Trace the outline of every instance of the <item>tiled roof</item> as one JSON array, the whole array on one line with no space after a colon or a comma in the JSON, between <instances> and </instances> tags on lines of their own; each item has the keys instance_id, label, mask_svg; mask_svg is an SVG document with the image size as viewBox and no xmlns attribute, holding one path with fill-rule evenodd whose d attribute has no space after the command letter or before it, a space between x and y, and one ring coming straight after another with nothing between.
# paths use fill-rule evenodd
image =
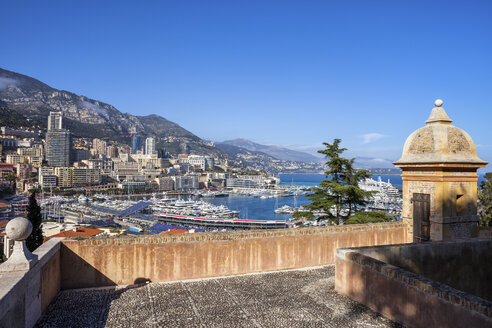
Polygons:
<instances>
[{"instance_id":1,"label":"tiled roof","mask_svg":"<svg viewBox=\"0 0 492 328\"><path fill-rule=\"evenodd\" d=\"M104 232L103 230L91 228L83 227L79 227L74 230L69 230L61 232L55 235L49 237L49 238L56 237L89 237L97 235Z\"/></svg>"},{"instance_id":2,"label":"tiled roof","mask_svg":"<svg viewBox=\"0 0 492 328\"><path fill-rule=\"evenodd\" d=\"M170 229L170 230L163 232L159 233L162 234L173 234L186 233L190 232L188 230L180 229Z\"/></svg>"}]
</instances>

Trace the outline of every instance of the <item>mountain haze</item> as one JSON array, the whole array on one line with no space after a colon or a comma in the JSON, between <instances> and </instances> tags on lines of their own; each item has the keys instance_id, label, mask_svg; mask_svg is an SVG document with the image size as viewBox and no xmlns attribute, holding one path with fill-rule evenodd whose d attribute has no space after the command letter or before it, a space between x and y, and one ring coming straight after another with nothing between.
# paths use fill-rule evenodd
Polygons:
<instances>
[{"instance_id":1,"label":"mountain haze","mask_svg":"<svg viewBox=\"0 0 492 328\"><path fill-rule=\"evenodd\" d=\"M395 168L395 166L391 163L395 161L393 161L388 159L378 158L360 157L356 157L355 160L355 167L358 168L362 169L381 168Z\"/></svg>"},{"instance_id":2,"label":"mountain haze","mask_svg":"<svg viewBox=\"0 0 492 328\"><path fill-rule=\"evenodd\" d=\"M259 144L249 140L239 138L241 139L228 140L221 143L226 144L244 148L251 151L260 152L267 154L277 159L289 161L302 162L310 163L311 162L320 162L320 158L319 158L307 153L293 150L287 148L271 145L265 145Z\"/></svg>"}]
</instances>

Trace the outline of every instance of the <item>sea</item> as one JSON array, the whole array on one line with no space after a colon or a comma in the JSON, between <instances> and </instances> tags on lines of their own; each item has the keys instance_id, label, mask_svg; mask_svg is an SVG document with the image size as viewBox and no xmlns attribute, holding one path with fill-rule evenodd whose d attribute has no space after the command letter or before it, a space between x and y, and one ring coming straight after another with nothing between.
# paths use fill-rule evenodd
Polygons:
<instances>
[{"instance_id":1,"label":"sea","mask_svg":"<svg viewBox=\"0 0 492 328\"><path fill-rule=\"evenodd\" d=\"M306 196L294 196L264 199L242 196L231 196L220 198L203 198L201 199L216 205L224 205L232 210L236 210L240 212L240 218L245 219L285 220L293 217L289 214L276 214L274 210L285 205L296 207L310 203ZM280 174L280 185L299 186L313 187L318 186L325 177L323 174ZM376 180L381 179L382 181L389 182L398 188L402 188L402 179L401 175L375 175L371 177ZM484 176L480 176L478 183L484 180Z\"/></svg>"}]
</instances>

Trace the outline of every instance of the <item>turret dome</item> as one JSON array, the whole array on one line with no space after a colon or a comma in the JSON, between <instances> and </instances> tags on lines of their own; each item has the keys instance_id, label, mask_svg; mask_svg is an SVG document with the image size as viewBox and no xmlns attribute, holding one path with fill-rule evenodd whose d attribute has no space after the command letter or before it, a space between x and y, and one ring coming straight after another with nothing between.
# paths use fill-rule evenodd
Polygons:
<instances>
[{"instance_id":1,"label":"turret dome","mask_svg":"<svg viewBox=\"0 0 492 328\"><path fill-rule=\"evenodd\" d=\"M427 125L413 132L407 139L405 143L401 159L394 163L395 165L406 164L471 164L486 165L487 163L478 157L475 145L470 135L461 129L451 125L452 121L442 107L443 101L439 99L435 101L435 105L428 120L426 122Z\"/></svg>"}]
</instances>

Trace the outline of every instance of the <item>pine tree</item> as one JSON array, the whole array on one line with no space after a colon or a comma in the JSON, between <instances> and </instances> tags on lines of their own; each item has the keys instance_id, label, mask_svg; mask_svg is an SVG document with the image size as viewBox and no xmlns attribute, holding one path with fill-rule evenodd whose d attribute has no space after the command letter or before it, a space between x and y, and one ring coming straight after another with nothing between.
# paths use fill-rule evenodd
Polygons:
<instances>
[{"instance_id":1,"label":"pine tree","mask_svg":"<svg viewBox=\"0 0 492 328\"><path fill-rule=\"evenodd\" d=\"M340 156L347 148L340 148L341 139L334 139L332 144L326 143L322 143L326 146L326 150L319 150L318 153L324 154L328 161L326 162L327 170L325 174L326 179L321 182L320 186L312 189L313 193L308 194L308 198L312 203L305 206L312 211L322 211L329 218L332 223L343 224L359 206L365 205L373 193L360 188L358 182L371 176L367 170L357 170L353 167L355 159L347 159Z\"/></svg>"},{"instance_id":2,"label":"pine tree","mask_svg":"<svg viewBox=\"0 0 492 328\"><path fill-rule=\"evenodd\" d=\"M485 176L487 180L481 182L481 190L479 190L478 198L479 200L479 209L480 225L487 226L492 226L492 173L487 173Z\"/></svg>"},{"instance_id":3,"label":"pine tree","mask_svg":"<svg viewBox=\"0 0 492 328\"><path fill-rule=\"evenodd\" d=\"M26 239L26 243L27 247L31 252L40 246L43 242L43 234L41 226L42 220L41 208L37 203L35 195L35 192L32 192L29 198L29 204L27 208L27 218L31 223L33 228L30 236Z\"/></svg>"}]
</instances>

